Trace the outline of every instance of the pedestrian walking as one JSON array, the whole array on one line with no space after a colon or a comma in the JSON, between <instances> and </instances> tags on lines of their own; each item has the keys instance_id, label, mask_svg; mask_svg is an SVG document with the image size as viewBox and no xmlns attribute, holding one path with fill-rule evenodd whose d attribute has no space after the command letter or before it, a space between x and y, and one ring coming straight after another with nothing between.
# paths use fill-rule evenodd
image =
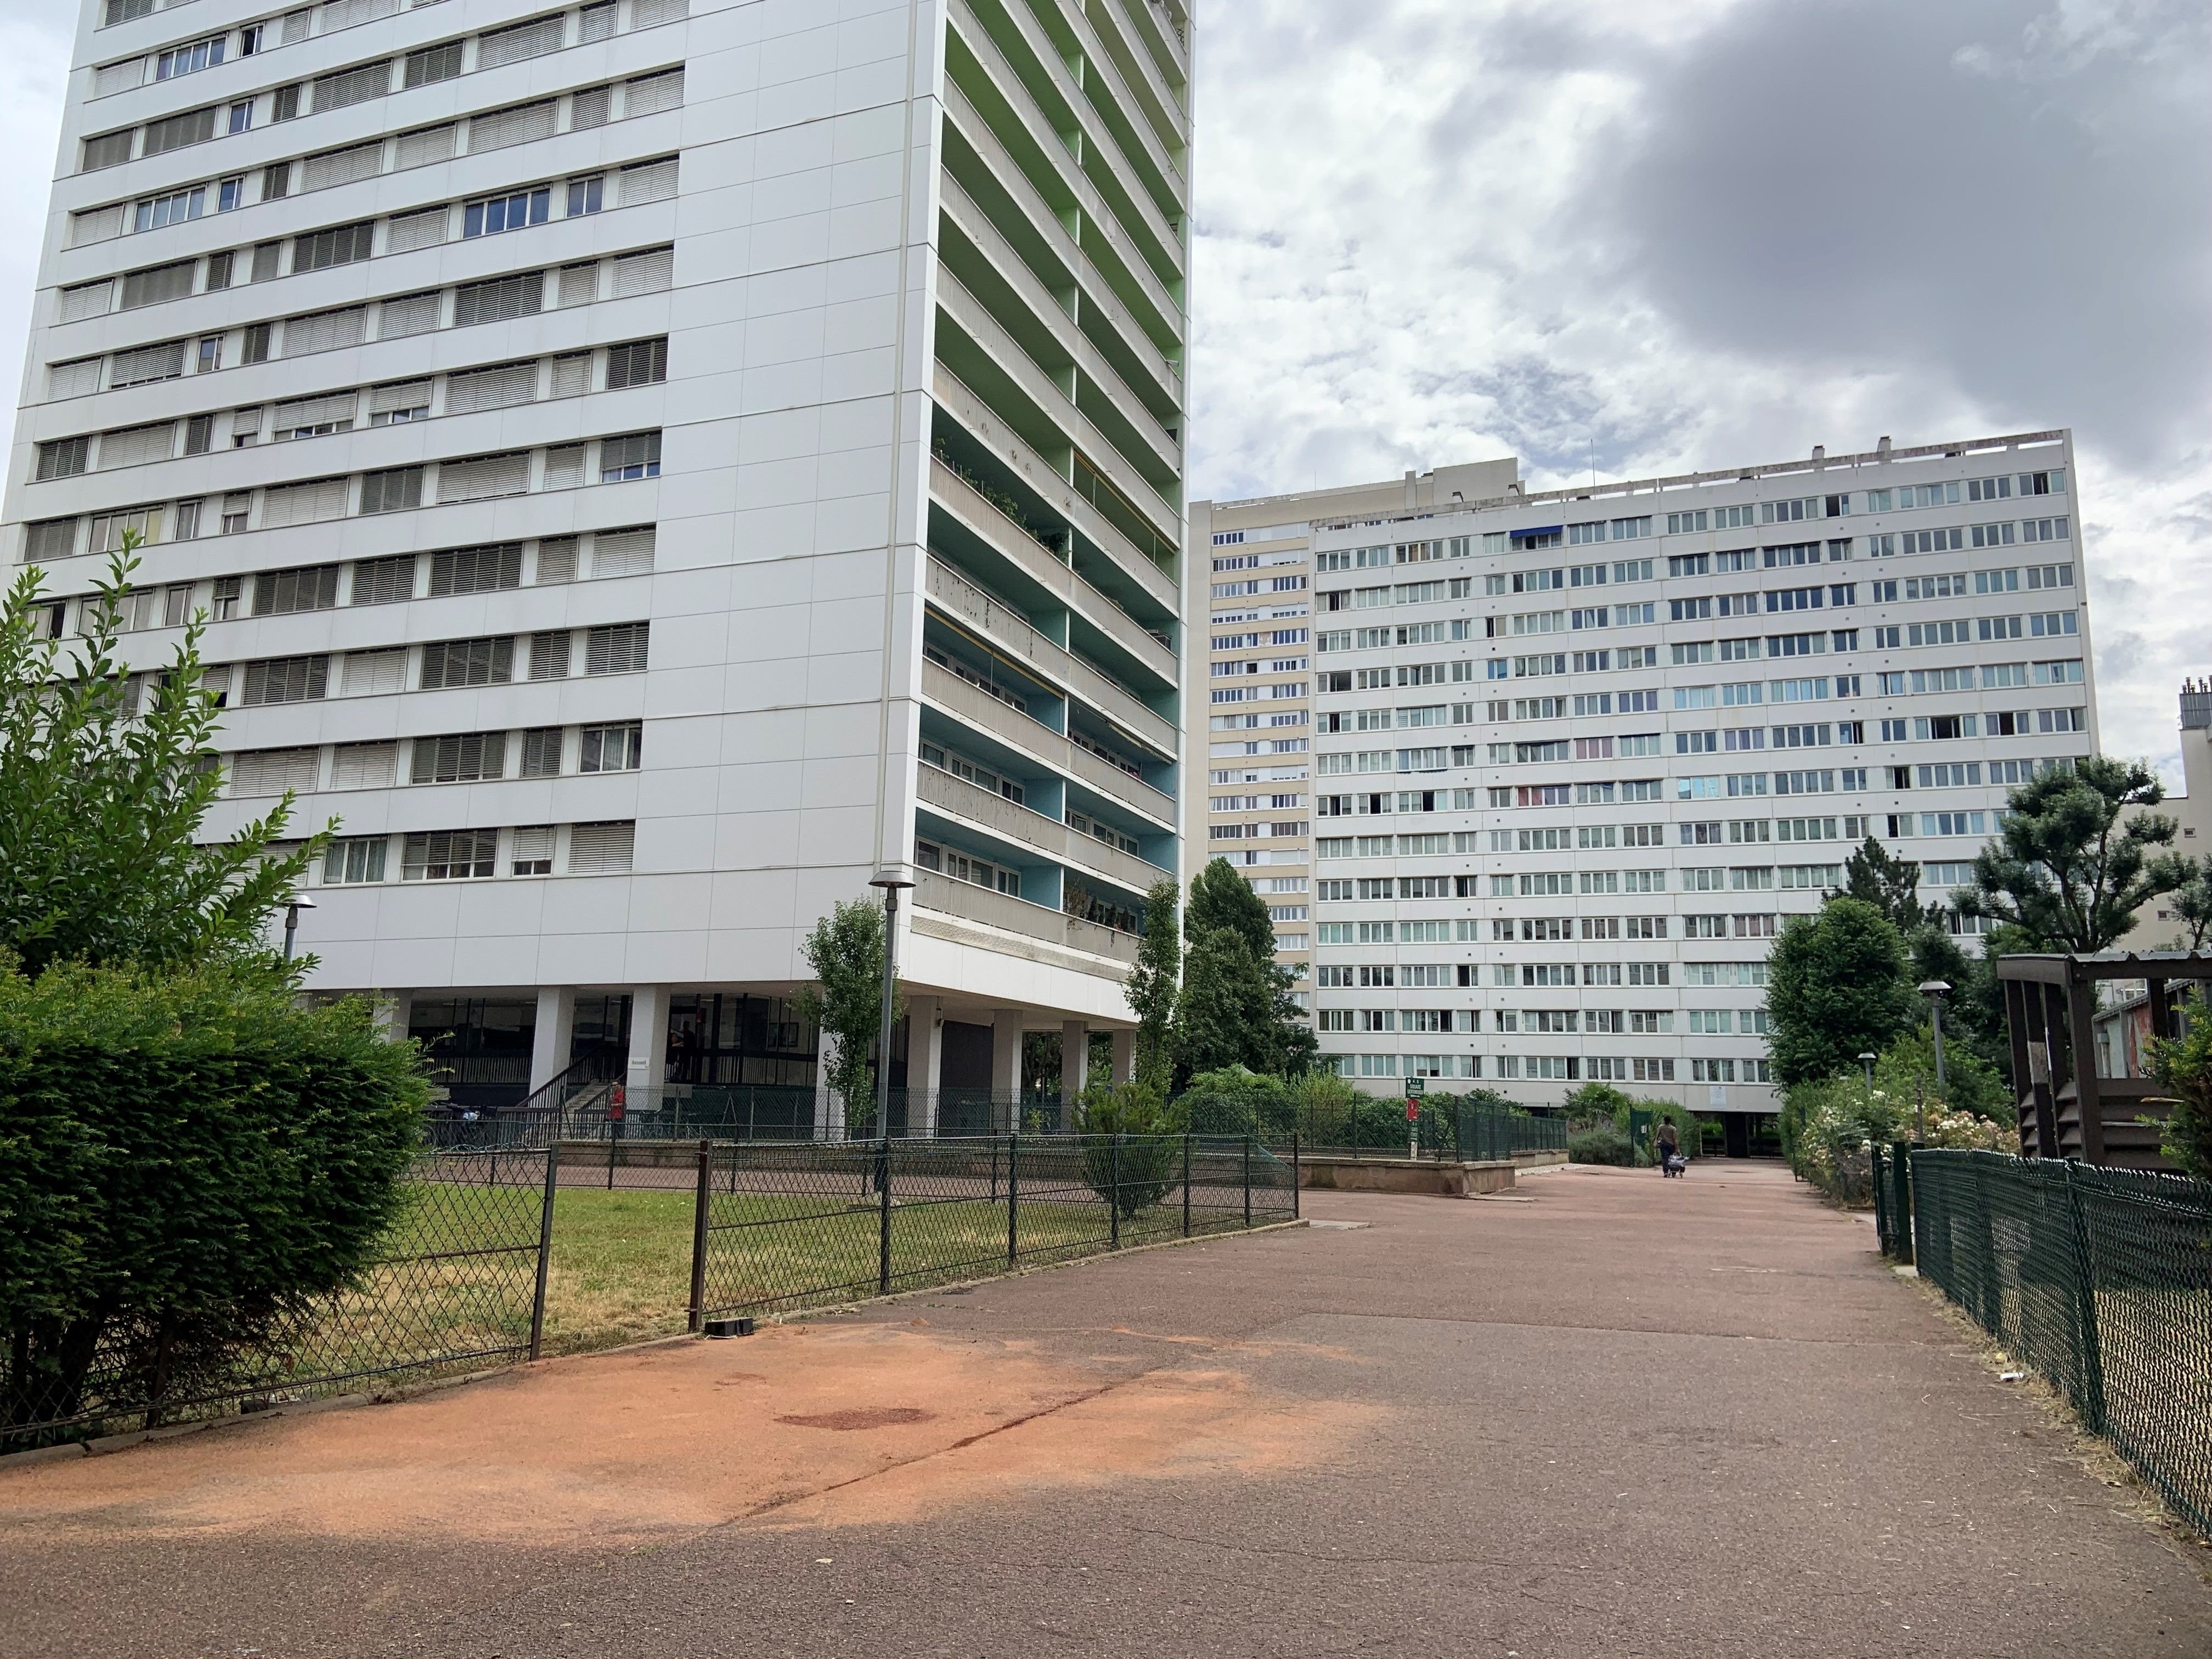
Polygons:
<instances>
[{"instance_id":1,"label":"pedestrian walking","mask_svg":"<svg viewBox=\"0 0 2212 1659\"><path fill-rule=\"evenodd\" d=\"M1662 1119L1656 1133L1656 1149L1662 1176L1671 1177L1679 1172L1675 1166L1678 1161L1679 1135L1671 1116Z\"/></svg>"}]
</instances>

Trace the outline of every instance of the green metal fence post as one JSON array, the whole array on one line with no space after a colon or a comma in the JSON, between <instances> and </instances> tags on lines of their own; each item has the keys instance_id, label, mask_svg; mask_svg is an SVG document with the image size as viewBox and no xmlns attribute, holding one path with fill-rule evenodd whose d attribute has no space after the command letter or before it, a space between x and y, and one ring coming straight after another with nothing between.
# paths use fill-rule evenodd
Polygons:
<instances>
[{"instance_id":1,"label":"green metal fence post","mask_svg":"<svg viewBox=\"0 0 2212 1659\"><path fill-rule=\"evenodd\" d=\"M1009 1139L1006 1189L1007 1213L1007 1260L1010 1269L1017 1264L1018 1253L1018 1133ZM994 1186L996 1172L996 1147L994 1142L993 1149L993 1168Z\"/></svg>"},{"instance_id":2,"label":"green metal fence post","mask_svg":"<svg viewBox=\"0 0 2212 1659\"><path fill-rule=\"evenodd\" d=\"M1182 1234L1187 1238L1192 1235L1192 1204L1191 1184L1192 1165L1192 1135L1187 1131L1182 1138Z\"/></svg>"},{"instance_id":3,"label":"green metal fence post","mask_svg":"<svg viewBox=\"0 0 2212 1659\"><path fill-rule=\"evenodd\" d=\"M1248 1230L1251 1224L1251 1166L1252 1137L1248 1133L1243 1138L1243 1224Z\"/></svg>"},{"instance_id":4,"label":"green metal fence post","mask_svg":"<svg viewBox=\"0 0 2212 1659\"><path fill-rule=\"evenodd\" d=\"M541 1356L560 1150L557 1138L550 1143L546 1151L546 1170L543 1195L536 1274L528 1351L529 1358L535 1361Z\"/></svg>"},{"instance_id":5,"label":"green metal fence post","mask_svg":"<svg viewBox=\"0 0 2212 1659\"><path fill-rule=\"evenodd\" d=\"M1299 1219L1301 1215L1300 1181L1300 1141L1298 1136L1294 1131L1291 1146L1292 1201L1293 1220Z\"/></svg>"},{"instance_id":6,"label":"green metal fence post","mask_svg":"<svg viewBox=\"0 0 2212 1659\"><path fill-rule=\"evenodd\" d=\"M1118 1248L1120 1241L1120 1194L1121 1176L1120 1150L1121 1137L1118 1132L1109 1139L1109 1243L1114 1248Z\"/></svg>"},{"instance_id":7,"label":"green metal fence post","mask_svg":"<svg viewBox=\"0 0 2212 1659\"><path fill-rule=\"evenodd\" d=\"M877 1179L879 1203L879 1250L878 1294L889 1294L891 1279L891 1218L892 1204L890 1175L891 1145L886 1123L877 1155Z\"/></svg>"},{"instance_id":8,"label":"green metal fence post","mask_svg":"<svg viewBox=\"0 0 2212 1659\"><path fill-rule=\"evenodd\" d=\"M1910 1171L1911 1144L1901 1139L1893 1143L1891 1152L1893 1188L1889 1205L1891 1224L1895 1237L1894 1260L1902 1264L1911 1264L1915 1261L1912 1194Z\"/></svg>"},{"instance_id":9,"label":"green metal fence post","mask_svg":"<svg viewBox=\"0 0 2212 1659\"><path fill-rule=\"evenodd\" d=\"M698 1145L688 1324L690 1334L698 1334L703 1327L706 1262L710 1197L711 1168L711 1142L702 1139Z\"/></svg>"},{"instance_id":10,"label":"green metal fence post","mask_svg":"<svg viewBox=\"0 0 2212 1659\"><path fill-rule=\"evenodd\" d=\"M2078 1164L2069 1158L2064 1165L2073 1243L2075 1337L2082 1397L2077 1403L2087 1430L2100 1436L2107 1432L2106 1393L2094 1279L2095 1266L2081 1199Z\"/></svg>"},{"instance_id":11,"label":"green metal fence post","mask_svg":"<svg viewBox=\"0 0 2212 1659\"><path fill-rule=\"evenodd\" d=\"M1872 1177L1871 1186L1879 1250L1885 1255L1892 1255L1894 1248L1894 1238L1887 1206L1882 1157L1880 1147L1869 1142L1869 1146Z\"/></svg>"}]
</instances>

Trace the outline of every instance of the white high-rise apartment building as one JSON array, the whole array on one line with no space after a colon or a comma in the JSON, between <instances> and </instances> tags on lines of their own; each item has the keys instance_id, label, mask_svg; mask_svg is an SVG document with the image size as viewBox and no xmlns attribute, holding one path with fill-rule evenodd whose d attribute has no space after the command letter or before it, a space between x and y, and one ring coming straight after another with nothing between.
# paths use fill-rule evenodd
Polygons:
<instances>
[{"instance_id":1,"label":"white high-rise apartment building","mask_svg":"<svg viewBox=\"0 0 2212 1659\"><path fill-rule=\"evenodd\" d=\"M1430 516L1456 503L1500 495L1516 482L1517 465L1511 459L1406 473L1402 480L1229 501L1195 501L1190 507L1185 632L1206 641L1206 674L1188 673L1185 722L1195 757L1203 732L1208 788L1193 783L1185 799L1185 881L1212 857L1227 860L1266 897L1275 925L1277 958L1310 986L1312 940L1312 830L1313 537L1316 526L1346 517L1389 521ZM1310 1006L1310 990L1293 994Z\"/></svg>"},{"instance_id":2,"label":"white high-rise apartment building","mask_svg":"<svg viewBox=\"0 0 2212 1659\"><path fill-rule=\"evenodd\" d=\"M1870 453L1474 501L1451 511L1343 520L1314 531L1315 1000L1323 1053L1342 1073L1384 1093L1410 1077L1478 1080L1531 1103L1551 1103L1585 1080L1734 1115L1772 1111L1765 1041L1766 956L1783 918L1814 910L1867 836L1919 863L1927 898L1943 899L1999 823L2009 787L2098 748L2070 434L2063 429Z\"/></svg>"},{"instance_id":3,"label":"white high-rise apartment building","mask_svg":"<svg viewBox=\"0 0 2212 1659\"><path fill-rule=\"evenodd\" d=\"M220 835L295 790L299 825L343 820L302 933L319 989L376 992L449 1059L458 1085L510 1098L590 1048L624 1054L636 1106L664 1085L814 1085L817 1050L789 1008L805 932L884 868L913 878L900 950L912 1009L893 1080L1001 1100L1018 1085L1024 1030L1063 1032L1080 1077L1086 1030L1127 1031L1123 983L1146 887L1178 867L1183 353L1188 325L1190 9L1184 0L611 0L535 8L514 0L337 0L275 12L232 0L88 0L81 18L6 498L4 556L42 567L64 633L127 528L144 535L128 662L155 670L197 611L227 704Z\"/></svg>"}]
</instances>

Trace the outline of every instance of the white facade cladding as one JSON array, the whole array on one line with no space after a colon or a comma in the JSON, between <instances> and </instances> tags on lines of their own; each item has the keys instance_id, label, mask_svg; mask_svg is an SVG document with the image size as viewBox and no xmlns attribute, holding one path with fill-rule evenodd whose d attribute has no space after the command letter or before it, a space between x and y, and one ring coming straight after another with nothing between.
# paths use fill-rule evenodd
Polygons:
<instances>
[{"instance_id":1,"label":"white facade cladding","mask_svg":"<svg viewBox=\"0 0 2212 1659\"><path fill-rule=\"evenodd\" d=\"M896 1072L914 1089L1012 1090L1024 1029L1121 1029L1143 891L1177 868L1190 16L1182 1L611 0L547 9L491 0L341 0L275 13L217 0L89 0L81 20L6 500L5 558L41 566L65 632L127 527L144 534L128 664L158 667L195 611L227 703L219 835L295 790L298 824L343 821L302 937L321 989L374 991L485 1060L486 1087L544 1080L587 1040L628 1044L632 1084L659 1087L672 1051L690 1082L811 1084L816 1053L787 1010L805 930L886 866L915 878L901 951L914 1015Z\"/></svg>"},{"instance_id":2,"label":"white facade cladding","mask_svg":"<svg viewBox=\"0 0 2212 1659\"><path fill-rule=\"evenodd\" d=\"M1942 901L1999 823L2009 787L2098 748L2070 434L2050 431L1674 477L1483 501L1461 512L1340 522L1315 532L1315 1000L1323 1053L1342 1073L1388 1094L1410 1076L1481 1081L1534 1105L1593 1079L1711 1112L1772 1111L1765 1041L1766 956L1783 918L1814 911L1867 836L1921 865L1924 898Z\"/></svg>"}]
</instances>

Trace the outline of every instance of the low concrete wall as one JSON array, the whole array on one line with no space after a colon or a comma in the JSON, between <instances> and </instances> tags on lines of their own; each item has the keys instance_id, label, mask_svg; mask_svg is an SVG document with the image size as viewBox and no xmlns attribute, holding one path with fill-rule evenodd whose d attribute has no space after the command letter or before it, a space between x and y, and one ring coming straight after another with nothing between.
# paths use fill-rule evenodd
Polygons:
<instances>
[{"instance_id":1,"label":"low concrete wall","mask_svg":"<svg viewBox=\"0 0 2212 1659\"><path fill-rule=\"evenodd\" d=\"M1510 1190L1515 1184L1515 1164L1510 1161L1460 1162L1383 1158L1320 1158L1306 1156L1300 1160L1300 1185L1309 1188L1394 1193L1464 1198Z\"/></svg>"},{"instance_id":2,"label":"low concrete wall","mask_svg":"<svg viewBox=\"0 0 2212 1659\"><path fill-rule=\"evenodd\" d=\"M1529 1168L1563 1165L1570 1162L1569 1153L1564 1149L1546 1149L1522 1152L1514 1154L1513 1161L1518 1167Z\"/></svg>"}]
</instances>

